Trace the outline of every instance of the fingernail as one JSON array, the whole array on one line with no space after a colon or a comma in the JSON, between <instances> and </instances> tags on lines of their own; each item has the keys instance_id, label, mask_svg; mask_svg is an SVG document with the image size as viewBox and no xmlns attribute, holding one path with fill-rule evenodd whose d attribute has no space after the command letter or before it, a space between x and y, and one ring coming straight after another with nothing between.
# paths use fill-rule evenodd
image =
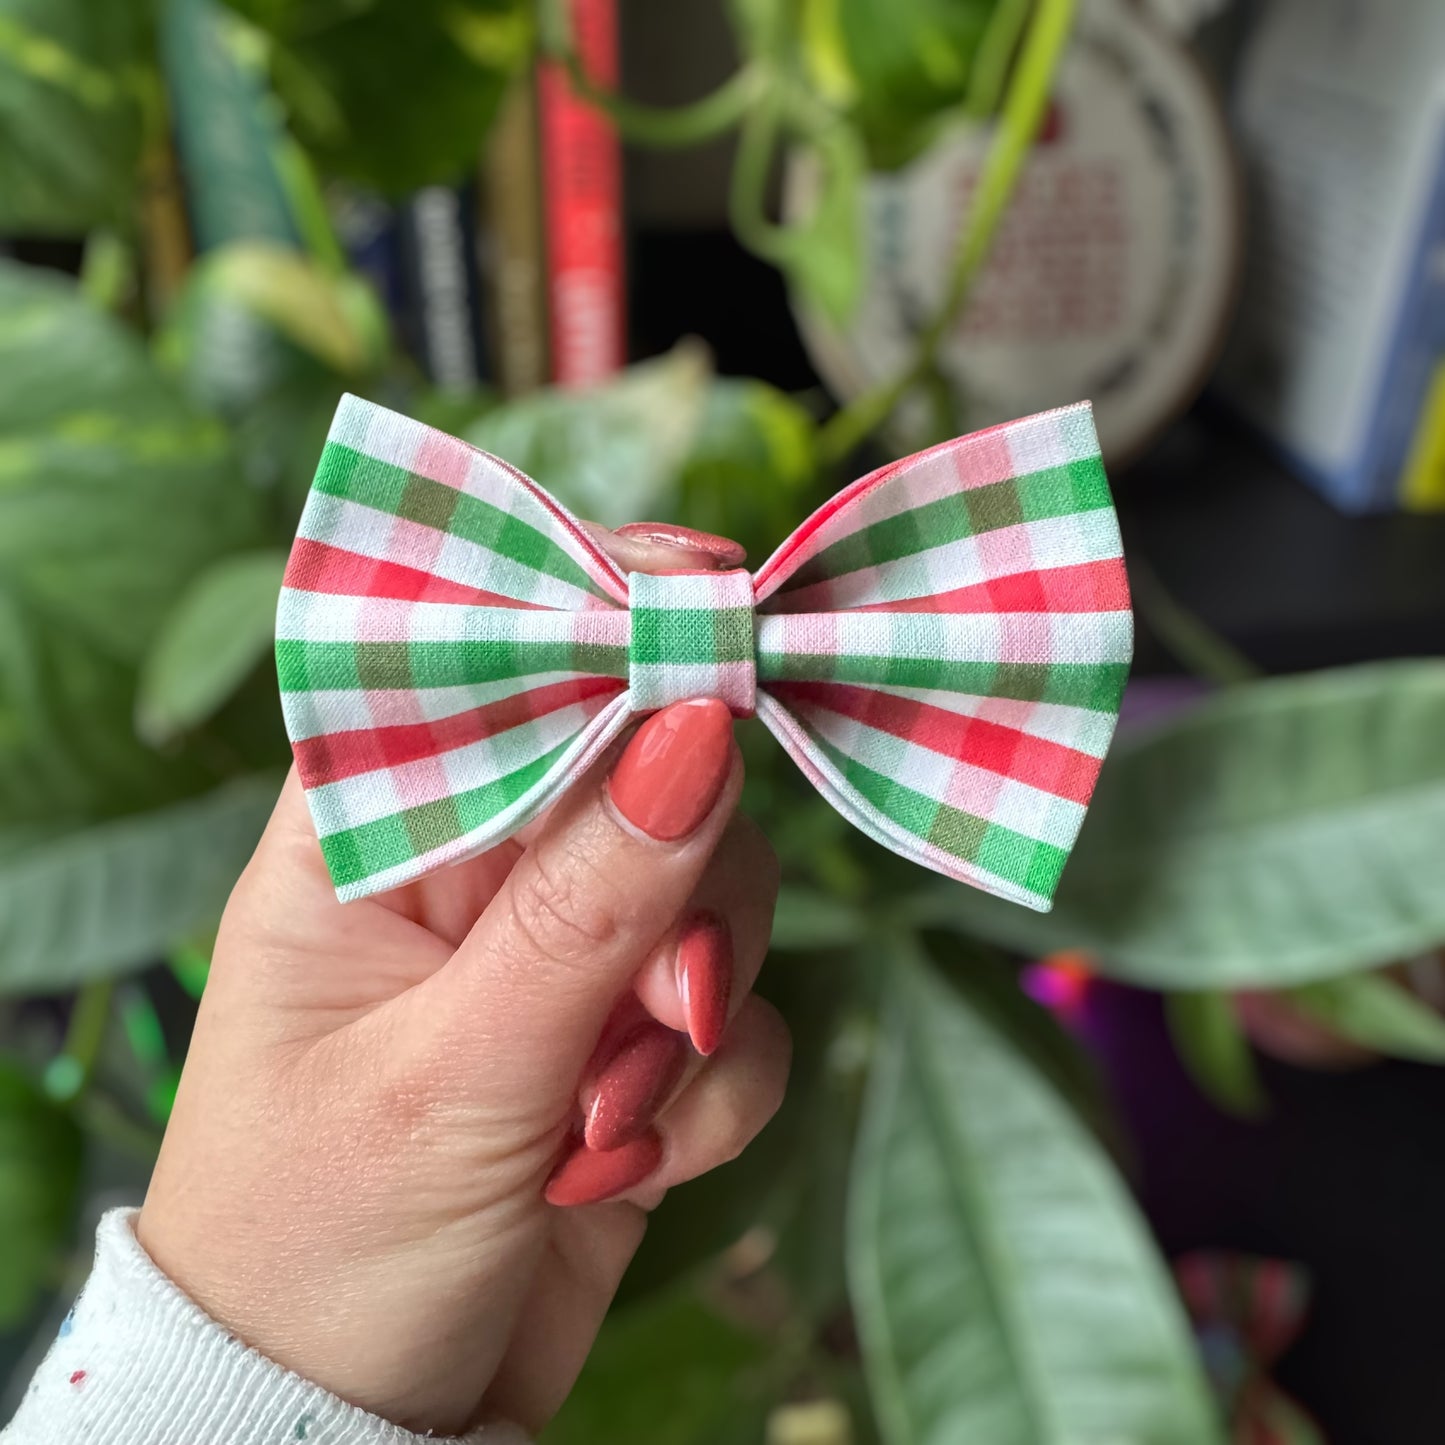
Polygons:
<instances>
[{"instance_id":1,"label":"fingernail","mask_svg":"<svg viewBox=\"0 0 1445 1445\"><path fill-rule=\"evenodd\" d=\"M612 1151L638 1137L650 1127L657 1111L676 1085L686 1065L687 1049L683 1036L659 1023L647 1022L628 1033L597 1077L587 1109L584 1136L588 1148L595 1151Z\"/></svg>"},{"instance_id":2,"label":"fingernail","mask_svg":"<svg viewBox=\"0 0 1445 1445\"><path fill-rule=\"evenodd\" d=\"M649 1132L619 1148L606 1152L596 1152L580 1143L554 1172L545 1186L544 1196L548 1203L562 1207L583 1205L608 1199L637 1185L656 1169L662 1158L662 1143L656 1132Z\"/></svg>"},{"instance_id":3,"label":"fingernail","mask_svg":"<svg viewBox=\"0 0 1445 1445\"><path fill-rule=\"evenodd\" d=\"M732 753L732 720L727 706L717 699L698 699L675 704L651 716L636 732L613 770L608 786L612 801L622 815L647 835L662 841L677 841L694 831L710 813L729 775Z\"/></svg>"},{"instance_id":4,"label":"fingernail","mask_svg":"<svg viewBox=\"0 0 1445 1445\"><path fill-rule=\"evenodd\" d=\"M662 523L635 522L614 529L620 535L644 541L661 543L705 552L729 566L740 566L746 559L746 551L739 543L727 538L688 527Z\"/></svg>"},{"instance_id":5,"label":"fingernail","mask_svg":"<svg viewBox=\"0 0 1445 1445\"><path fill-rule=\"evenodd\" d=\"M690 1037L697 1052L705 1056L715 1052L726 1026L733 971L733 958L730 930L725 920L712 913L699 913L684 923L679 936L676 967L679 992Z\"/></svg>"}]
</instances>

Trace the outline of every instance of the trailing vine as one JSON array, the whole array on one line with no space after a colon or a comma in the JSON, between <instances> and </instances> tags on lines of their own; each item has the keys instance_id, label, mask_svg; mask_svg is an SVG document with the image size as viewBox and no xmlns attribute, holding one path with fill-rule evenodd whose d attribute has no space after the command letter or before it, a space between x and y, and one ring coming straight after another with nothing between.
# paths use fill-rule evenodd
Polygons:
<instances>
[{"instance_id":1,"label":"trailing vine","mask_svg":"<svg viewBox=\"0 0 1445 1445\"><path fill-rule=\"evenodd\" d=\"M643 106L594 82L571 45L564 0L542 0L539 29L542 52L565 66L579 94L611 117L625 141L654 148L683 148L739 133L729 195L729 220L742 245L783 270L808 303L818 305L836 321L846 320L861 286L862 179L866 169L865 145L842 101L824 92L800 62L793 17L785 6L767 6L761 20L740 27L748 53L738 70L707 96L678 107ZM997 0L975 52L968 85L953 114L995 127L971 206L961 222L941 302L916 337L914 355L898 374L846 402L820 427L819 456L826 465L839 463L887 424L906 397L920 389L930 398L938 431L948 430L954 408L951 387L938 366L941 346L966 304L1002 221L1046 112L1055 76L1072 27L1077 0ZM822 178L813 214L789 225L768 216L769 187L785 144L812 150L821 165ZM850 228L851 234L817 234L825 228Z\"/></svg>"}]
</instances>

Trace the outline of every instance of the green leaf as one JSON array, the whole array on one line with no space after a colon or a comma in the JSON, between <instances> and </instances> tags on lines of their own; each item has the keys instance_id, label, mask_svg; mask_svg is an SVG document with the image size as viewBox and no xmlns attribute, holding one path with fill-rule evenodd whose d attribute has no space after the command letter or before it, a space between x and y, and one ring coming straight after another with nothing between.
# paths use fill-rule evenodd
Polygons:
<instances>
[{"instance_id":1,"label":"green leaf","mask_svg":"<svg viewBox=\"0 0 1445 1445\"><path fill-rule=\"evenodd\" d=\"M747 548L756 568L808 514L818 470L814 444L816 427L813 417L790 397L765 383L750 379L718 378L707 390L700 423L682 467L679 519L689 525L735 539Z\"/></svg>"},{"instance_id":2,"label":"green leaf","mask_svg":"<svg viewBox=\"0 0 1445 1445\"><path fill-rule=\"evenodd\" d=\"M835 0L831 25L818 24L804 32L814 73L835 75L834 88L852 97L851 117L867 141L875 163L896 165L916 153L931 133L930 123L946 111L956 109L969 93L975 59L995 6L995 0ZM845 88L837 79L845 70L849 81Z\"/></svg>"},{"instance_id":3,"label":"green leaf","mask_svg":"<svg viewBox=\"0 0 1445 1445\"><path fill-rule=\"evenodd\" d=\"M271 650L277 601L287 558L281 550L241 553L214 564L192 583L165 624L143 666L137 698L136 726L143 739L162 745L212 715Z\"/></svg>"},{"instance_id":4,"label":"green leaf","mask_svg":"<svg viewBox=\"0 0 1445 1445\"><path fill-rule=\"evenodd\" d=\"M1375 974L1357 974L1290 989L1288 996L1299 1009L1344 1039L1388 1056L1435 1064L1445 1063L1445 1019L1391 979Z\"/></svg>"},{"instance_id":5,"label":"green leaf","mask_svg":"<svg viewBox=\"0 0 1445 1445\"><path fill-rule=\"evenodd\" d=\"M739 40L741 49L748 55L780 59L789 31L789 7L781 0L729 0L727 8L733 28Z\"/></svg>"},{"instance_id":6,"label":"green leaf","mask_svg":"<svg viewBox=\"0 0 1445 1445\"><path fill-rule=\"evenodd\" d=\"M1229 996L1223 992L1209 990L1165 995L1165 1005L1169 1026L1180 1059L1204 1094L1223 1110L1243 1116L1254 1116L1263 1111L1265 1099L1249 1044L1237 1020Z\"/></svg>"},{"instance_id":7,"label":"green leaf","mask_svg":"<svg viewBox=\"0 0 1445 1445\"><path fill-rule=\"evenodd\" d=\"M182 382L190 396L230 424L249 481L259 489L280 489L298 513L339 398L345 390L366 391L384 366L389 333L377 299L361 279L332 272L296 251L266 243L242 242L215 249L195 264L155 346L160 359Z\"/></svg>"},{"instance_id":8,"label":"green leaf","mask_svg":"<svg viewBox=\"0 0 1445 1445\"><path fill-rule=\"evenodd\" d=\"M927 939L927 957L941 979L964 992L972 1008L993 1018L1017 1054L1051 1086L1116 1162L1122 1160L1126 1173L1131 1144L1120 1125L1096 1060L1052 1010L1038 1003L1026 993L1020 969L970 940L951 950L943 938ZM917 940L900 933L892 935L902 943L904 965L916 956Z\"/></svg>"},{"instance_id":9,"label":"green leaf","mask_svg":"<svg viewBox=\"0 0 1445 1445\"><path fill-rule=\"evenodd\" d=\"M430 184L453 184L472 171L509 76L530 59L533 43L532 8L521 0L376 0L372 3L318 6L307 0L231 0L235 7L269 32L276 44L271 71L295 132L323 167L396 196Z\"/></svg>"},{"instance_id":10,"label":"green leaf","mask_svg":"<svg viewBox=\"0 0 1445 1445\"><path fill-rule=\"evenodd\" d=\"M701 345L684 342L665 356L630 367L607 385L583 391L547 389L494 409L465 431L465 439L506 459L551 491L580 516L614 527L630 521L659 518L674 510L680 472L700 424L709 378L709 362Z\"/></svg>"},{"instance_id":11,"label":"green leaf","mask_svg":"<svg viewBox=\"0 0 1445 1445\"><path fill-rule=\"evenodd\" d=\"M542 1445L596 1445L603 1441L645 1441L650 1445L702 1445L727 1429L756 1389L750 1377L759 1375L767 1359L767 1341L720 1318L684 1287L614 1312L605 1322L580 1377L561 1410L541 1435Z\"/></svg>"},{"instance_id":12,"label":"green leaf","mask_svg":"<svg viewBox=\"0 0 1445 1445\"><path fill-rule=\"evenodd\" d=\"M801 951L845 947L858 943L869 930L868 920L856 906L842 899L796 884L784 884L780 890L775 910L771 946L781 951Z\"/></svg>"},{"instance_id":13,"label":"green leaf","mask_svg":"<svg viewBox=\"0 0 1445 1445\"><path fill-rule=\"evenodd\" d=\"M915 962L890 969L891 1006L873 1071L850 1192L849 1274L855 1312L884 1438L895 1445L977 1440L996 1445L1049 1445L1109 1439L1144 1445L1214 1445L1220 1438L1177 1299L1127 1191L1071 1109L986 1015Z\"/></svg>"},{"instance_id":14,"label":"green leaf","mask_svg":"<svg viewBox=\"0 0 1445 1445\"><path fill-rule=\"evenodd\" d=\"M0 828L0 994L60 993L89 980L125 972L160 958L174 942L216 922L231 888L253 850L275 801L279 779L268 775L239 779L203 796L73 832Z\"/></svg>"},{"instance_id":15,"label":"green leaf","mask_svg":"<svg viewBox=\"0 0 1445 1445\"><path fill-rule=\"evenodd\" d=\"M78 236L97 224L125 221L137 182L145 90L155 84L150 65L150 4L141 0L0 0L0 233Z\"/></svg>"},{"instance_id":16,"label":"green leaf","mask_svg":"<svg viewBox=\"0 0 1445 1445\"><path fill-rule=\"evenodd\" d=\"M12 1065L0 1061L0 1233L6 1244L0 1255L0 1329L14 1328L24 1321L40 1295L58 1283L66 1245L75 1221L81 1161L81 1136L75 1123Z\"/></svg>"},{"instance_id":17,"label":"green leaf","mask_svg":"<svg viewBox=\"0 0 1445 1445\"><path fill-rule=\"evenodd\" d=\"M73 628L110 656L137 661L181 587L206 561L256 532L256 506L237 485L224 432L193 409L171 383L154 369L137 337L80 298L72 283L52 273L6 263L0 266L0 368L8 379L0 399L0 584L29 598L48 618Z\"/></svg>"},{"instance_id":18,"label":"green leaf","mask_svg":"<svg viewBox=\"0 0 1445 1445\"><path fill-rule=\"evenodd\" d=\"M227 436L156 369L136 336L82 299L72 283L52 273L4 263L0 268L0 370L8 379L0 398L0 819L7 823L102 815L181 795L206 779L193 760L161 759L138 743L132 732L134 672L187 582L218 556L261 540L257 502L241 482Z\"/></svg>"},{"instance_id":19,"label":"green leaf","mask_svg":"<svg viewBox=\"0 0 1445 1445\"><path fill-rule=\"evenodd\" d=\"M242 313L341 377L355 378L377 368L385 358L389 340L386 318L375 295L361 279L348 273L334 273L297 251L270 242L243 241L216 248L201 258L188 274L177 320L178 328L165 343L192 372L207 361L206 337L195 333L200 326L221 327L226 309Z\"/></svg>"},{"instance_id":20,"label":"green leaf","mask_svg":"<svg viewBox=\"0 0 1445 1445\"><path fill-rule=\"evenodd\" d=\"M1122 738L1104 769L1090 813L1050 914L1032 914L961 887L933 892L934 920L1037 955L1065 948L1086 948L1108 974L1167 989L1278 987L1330 977L1417 955L1445 941L1445 890L1440 887L1440 859L1445 856L1445 662L1420 661L1376 664L1242 685L1148 734Z\"/></svg>"}]
</instances>

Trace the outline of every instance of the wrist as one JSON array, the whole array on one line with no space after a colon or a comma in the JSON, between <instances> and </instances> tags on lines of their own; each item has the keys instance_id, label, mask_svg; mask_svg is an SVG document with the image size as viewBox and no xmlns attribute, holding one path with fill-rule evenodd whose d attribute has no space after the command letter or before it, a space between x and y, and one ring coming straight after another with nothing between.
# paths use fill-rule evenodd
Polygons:
<instances>
[{"instance_id":1,"label":"wrist","mask_svg":"<svg viewBox=\"0 0 1445 1445\"><path fill-rule=\"evenodd\" d=\"M186 1438L223 1441L228 1445L274 1445L274 1441L303 1438L318 1445L415 1445L425 1438L353 1405L259 1353L210 1316L157 1267L134 1234L135 1212L117 1209L104 1216L98 1229L95 1268L63 1330L34 1380L5 1438L18 1442L93 1439L116 1445L167 1445L175 1439L177 1402L183 1400ZM521 1431L498 1421L460 1437L470 1445L525 1445Z\"/></svg>"}]
</instances>

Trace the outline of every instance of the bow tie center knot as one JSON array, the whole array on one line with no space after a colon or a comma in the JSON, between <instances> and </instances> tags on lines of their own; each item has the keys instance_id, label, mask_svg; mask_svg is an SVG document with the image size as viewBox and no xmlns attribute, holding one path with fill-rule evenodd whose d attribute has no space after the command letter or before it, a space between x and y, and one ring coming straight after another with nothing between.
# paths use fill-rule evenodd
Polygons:
<instances>
[{"instance_id":1,"label":"bow tie center knot","mask_svg":"<svg viewBox=\"0 0 1445 1445\"><path fill-rule=\"evenodd\" d=\"M629 660L629 683L634 710L647 713L690 698L714 697L726 702L735 716L749 716L754 712L756 691L753 588L751 574L741 569L713 573L629 574L631 625Z\"/></svg>"}]
</instances>

